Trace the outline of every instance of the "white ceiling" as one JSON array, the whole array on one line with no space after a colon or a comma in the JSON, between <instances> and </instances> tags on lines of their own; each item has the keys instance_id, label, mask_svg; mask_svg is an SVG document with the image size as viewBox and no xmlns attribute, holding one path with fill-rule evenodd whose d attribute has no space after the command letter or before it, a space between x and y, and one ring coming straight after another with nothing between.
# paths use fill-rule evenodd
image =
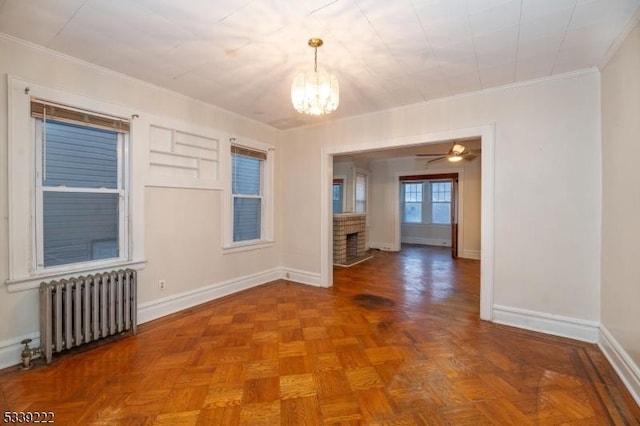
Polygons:
<instances>
[{"instance_id":1,"label":"white ceiling","mask_svg":"<svg viewBox=\"0 0 640 426\"><path fill-rule=\"evenodd\" d=\"M0 0L0 31L5 33L204 101L281 129L295 127L316 121L346 117L604 64L632 20L637 20L640 0L235 0ZM289 100L290 84L296 72L312 68L314 51L306 45L310 37L322 37L326 43L318 51L319 67L333 72L340 81L341 98L339 110L325 118L309 117L296 113Z\"/></svg>"}]
</instances>

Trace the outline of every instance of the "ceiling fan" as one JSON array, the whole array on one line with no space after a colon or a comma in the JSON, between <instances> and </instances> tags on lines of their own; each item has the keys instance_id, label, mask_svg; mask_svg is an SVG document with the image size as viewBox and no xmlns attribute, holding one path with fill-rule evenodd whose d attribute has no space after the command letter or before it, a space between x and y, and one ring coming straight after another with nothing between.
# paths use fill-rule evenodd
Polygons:
<instances>
[{"instance_id":1,"label":"ceiling fan","mask_svg":"<svg viewBox=\"0 0 640 426\"><path fill-rule=\"evenodd\" d=\"M428 164L429 163L441 160L446 158L449 162L457 162L463 160L469 161L474 159L480 154L480 150L470 150L463 145L455 142L447 153L434 153L416 154L416 156L421 157L439 157L428 160Z\"/></svg>"}]
</instances>

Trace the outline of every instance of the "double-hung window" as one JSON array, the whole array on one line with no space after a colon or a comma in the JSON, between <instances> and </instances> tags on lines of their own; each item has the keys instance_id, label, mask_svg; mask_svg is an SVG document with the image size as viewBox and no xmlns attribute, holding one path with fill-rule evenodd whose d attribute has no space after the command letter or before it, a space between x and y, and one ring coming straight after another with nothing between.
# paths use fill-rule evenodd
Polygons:
<instances>
[{"instance_id":1,"label":"double-hung window","mask_svg":"<svg viewBox=\"0 0 640 426\"><path fill-rule=\"evenodd\" d=\"M451 181L441 181L439 182L430 182L429 184L431 207L431 223L436 224L451 224Z\"/></svg>"},{"instance_id":2,"label":"double-hung window","mask_svg":"<svg viewBox=\"0 0 640 426\"><path fill-rule=\"evenodd\" d=\"M357 172L355 178L355 213L367 213L367 174L359 172Z\"/></svg>"},{"instance_id":3,"label":"double-hung window","mask_svg":"<svg viewBox=\"0 0 640 426\"><path fill-rule=\"evenodd\" d=\"M126 260L128 255L128 234L127 217L129 194L127 180L127 151L129 122L36 100L31 100L31 114L34 119L36 144L35 215L35 269L39 270L91 262L97 263L108 260Z\"/></svg>"},{"instance_id":4,"label":"double-hung window","mask_svg":"<svg viewBox=\"0 0 640 426\"><path fill-rule=\"evenodd\" d=\"M404 223L435 224L449 225L451 221L451 181L428 181L409 181L401 183L402 205L402 217Z\"/></svg>"},{"instance_id":5,"label":"double-hung window","mask_svg":"<svg viewBox=\"0 0 640 426\"><path fill-rule=\"evenodd\" d=\"M69 93L9 76L7 88L9 92L7 129L8 143L8 239L9 247L7 288L9 292L35 289L42 282L107 271L125 267L139 269L144 268L144 181L145 161L129 162L130 158L144 159L147 149L145 144L132 144L131 137L141 125L135 123L136 111L120 105L115 105L78 94Z\"/></svg>"},{"instance_id":6,"label":"double-hung window","mask_svg":"<svg viewBox=\"0 0 640 426\"><path fill-rule=\"evenodd\" d=\"M333 183L332 198L333 205L332 209L334 214L338 214L343 212L344 192L344 179L337 178L339 179L333 179Z\"/></svg>"},{"instance_id":7,"label":"double-hung window","mask_svg":"<svg viewBox=\"0 0 640 426\"><path fill-rule=\"evenodd\" d=\"M232 193L233 243L263 240L264 182L264 173L267 156L265 152L232 145L231 149L232 165Z\"/></svg>"}]
</instances>

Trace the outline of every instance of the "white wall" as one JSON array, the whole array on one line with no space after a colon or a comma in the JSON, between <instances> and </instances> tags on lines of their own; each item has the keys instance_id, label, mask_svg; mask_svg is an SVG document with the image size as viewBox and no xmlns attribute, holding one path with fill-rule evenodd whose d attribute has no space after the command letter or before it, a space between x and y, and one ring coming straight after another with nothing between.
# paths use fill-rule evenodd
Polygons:
<instances>
[{"instance_id":1,"label":"white wall","mask_svg":"<svg viewBox=\"0 0 640 426\"><path fill-rule=\"evenodd\" d=\"M637 245L640 238L640 181L637 170L637 160L640 156L640 24L632 32L602 72L602 153L603 183L602 210L602 289L601 293L603 342L619 371L635 391L636 399L640 405L640 253Z\"/></svg>"},{"instance_id":2,"label":"white wall","mask_svg":"<svg viewBox=\"0 0 640 426\"><path fill-rule=\"evenodd\" d=\"M321 270L321 198L330 195L320 193L323 159L322 150L342 146L354 151L375 141L393 146L399 140L413 136L495 124L495 194L494 277L495 305L508 311L515 321L560 316L569 324L597 331L599 317L600 199L600 120L599 73L594 69L536 82L446 99L332 122L285 132L284 160L288 165L282 179L292 183L283 196L283 210L287 216L287 226L284 230L283 263L288 266L316 273ZM380 183L374 180L372 188Z\"/></svg>"},{"instance_id":3,"label":"white wall","mask_svg":"<svg viewBox=\"0 0 640 426\"><path fill-rule=\"evenodd\" d=\"M269 248L241 253L223 254L221 249L222 207L222 191L148 187L145 191L145 228L146 268L139 273L139 304L150 310L144 318L148 319L172 309L170 299L191 294L189 300L182 303L204 302L215 290L216 285L241 280L245 277L271 270L281 265L278 243ZM7 75L13 75L38 84L95 99L111 104L122 105L138 110L141 115L151 115L206 128L216 129L225 134L258 140L278 146L279 133L272 128L139 81L3 36L0 40L0 119L0 186L0 214L4 219L0 229L0 279L3 283L8 278L7 131ZM17 364L19 357L12 352L21 338L38 332L38 312L37 289L8 293L7 286L3 284L0 288L0 368L7 365L7 359ZM276 174L275 240L280 240L282 222L279 213L280 181ZM132 144L148 144L148 140L132 135ZM167 286L163 292L158 286L158 279L166 279ZM197 293L208 288L208 293Z\"/></svg>"}]
</instances>

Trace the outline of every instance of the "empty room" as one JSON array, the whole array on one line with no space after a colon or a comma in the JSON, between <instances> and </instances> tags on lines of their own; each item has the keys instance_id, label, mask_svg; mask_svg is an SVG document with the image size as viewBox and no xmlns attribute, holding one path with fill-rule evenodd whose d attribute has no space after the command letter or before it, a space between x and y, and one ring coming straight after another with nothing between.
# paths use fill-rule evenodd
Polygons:
<instances>
[{"instance_id":1,"label":"empty room","mask_svg":"<svg viewBox=\"0 0 640 426\"><path fill-rule=\"evenodd\" d=\"M640 147L640 0L300 0L128 0L0 0L0 343L0 405L4 423L225 425L370 424L546 424L640 424L640 255L634 242L640 238L640 183L634 171Z\"/></svg>"}]
</instances>

